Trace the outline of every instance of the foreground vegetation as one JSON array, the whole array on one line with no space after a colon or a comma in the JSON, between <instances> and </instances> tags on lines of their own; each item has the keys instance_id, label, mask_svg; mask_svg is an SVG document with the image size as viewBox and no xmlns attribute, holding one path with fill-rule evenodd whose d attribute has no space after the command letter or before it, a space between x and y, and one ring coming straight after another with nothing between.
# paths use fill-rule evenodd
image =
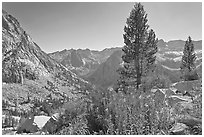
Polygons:
<instances>
[{"instance_id":1,"label":"foreground vegetation","mask_svg":"<svg viewBox=\"0 0 204 137\"><path fill-rule=\"evenodd\" d=\"M107 91L97 90L93 91L91 94L72 100L70 100L64 103L60 104L60 101L55 100L55 102L50 100L52 105L43 102L39 102L33 109L34 111L39 105L44 106L40 110L44 112L44 115L48 115L56 112L60 113L60 117L58 121L58 128L53 132L48 134L71 135L86 135L90 134L117 135L141 135L148 134L146 135L171 134L202 134L202 122L198 121L202 119L202 88L201 81L196 80L187 83L193 90L189 91L189 95L184 95L180 93L174 94L170 93L170 89L164 88L166 89L158 88L157 93L153 90L149 89L144 94L142 88L137 90L129 88L129 93L127 94L120 92L116 93L113 89L105 90ZM182 123L186 125L184 129L179 132L174 131L179 129L177 125ZM187 100L174 100L173 96L187 98ZM40 115L43 113L37 113L36 111L35 115ZM159 91L165 91L164 94ZM179 83L185 83L184 81Z\"/></svg>"},{"instance_id":2,"label":"foreground vegetation","mask_svg":"<svg viewBox=\"0 0 204 137\"><path fill-rule=\"evenodd\" d=\"M172 84L165 76L155 73L155 64L156 54L158 50L157 45L157 39L153 30L148 30L147 15L140 3L136 3L128 18L125 28L124 41L125 45L123 49L124 54L122 58L124 65L118 69L120 76L117 84L114 88L100 89L74 78L73 75L67 73L67 71L61 71L55 75L55 81L44 80L40 82L36 79L29 80L25 79L21 80L21 84L3 84L3 92L2 107L4 115L10 115L5 120L5 127L9 125L12 127L16 126L15 121L12 120L11 116L22 116L27 117L31 115L44 115L51 116L56 113L60 115L56 122L57 128L51 132L45 134L70 135L163 135L178 134L193 135L202 134L202 81L197 74L194 63L195 59L194 48L190 36L186 42L184 50L184 54L182 59L181 70L182 77L180 82Z\"/></svg>"},{"instance_id":3,"label":"foreground vegetation","mask_svg":"<svg viewBox=\"0 0 204 137\"><path fill-rule=\"evenodd\" d=\"M117 93L113 91L106 91L97 93L93 93L89 98L84 97L71 103L67 104L63 107L65 111L61 118L62 123L61 128L54 134L74 135L82 134L80 135L89 134L98 134L121 135L147 135L170 134L174 134L173 128L184 119L180 117L186 117L190 116L198 119L202 119L202 92L201 94L202 87L193 87L197 90L190 93L193 95L193 99L191 102L181 101L170 102L171 97L166 96L162 98L162 94L158 93L154 93L150 91L143 97L137 92L133 92L129 94ZM193 125L191 119L192 118L187 118L186 121L187 128L183 129L180 134L202 134L201 124L195 120Z\"/></svg>"}]
</instances>

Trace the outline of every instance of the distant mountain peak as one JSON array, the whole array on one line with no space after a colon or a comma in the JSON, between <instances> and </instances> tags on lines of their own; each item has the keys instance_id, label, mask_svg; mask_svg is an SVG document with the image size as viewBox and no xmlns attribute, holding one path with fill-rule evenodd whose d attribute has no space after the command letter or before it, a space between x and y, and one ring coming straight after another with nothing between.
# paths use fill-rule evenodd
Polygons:
<instances>
[{"instance_id":1,"label":"distant mountain peak","mask_svg":"<svg viewBox=\"0 0 204 137\"><path fill-rule=\"evenodd\" d=\"M159 39L158 42L160 42L164 43L166 42L162 39Z\"/></svg>"}]
</instances>

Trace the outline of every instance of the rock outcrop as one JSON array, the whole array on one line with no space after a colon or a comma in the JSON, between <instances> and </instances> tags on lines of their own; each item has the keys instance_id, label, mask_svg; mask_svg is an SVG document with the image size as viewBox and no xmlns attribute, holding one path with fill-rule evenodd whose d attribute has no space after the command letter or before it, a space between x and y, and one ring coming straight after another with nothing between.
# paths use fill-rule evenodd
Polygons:
<instances>
[{"instance_id":1,"label":"rock outcrop","mask_svg":"<svg viewBox=\"0 0 204 137\"><path fill-rule=\"evenodd\" d=\"M76 98L89 93L86 89L91 89L92 86L86 81L79 77L74 73L60 63L53 59L41 49L23 29L18 21L14 17L3 10L2 13L2 80L5 84L2 85L2 91L3 111L5 113L28 113L34 106L38 101L42 102L51 97L52 99L65 101L68 98Z\"/></svg>"},{"instance_id":2,"label":"rock outcrop","mask_svg":"<svg viewBox=\"0 0 204 137\"><path fill-rule=\"evenodd\" d=\"M21 27L19 23L15 18L4 11L3 10L2 18L3 22L2 31L2 80L3 82L12 83L18 83L22 82L22 77L33 80L37 78L42 76L45 77L49 77L51 73L55 72L56 69L60 67L60 65L56 63L56 61L52 59L44 52L41 49Z\"/></svg>"}]
</instances>

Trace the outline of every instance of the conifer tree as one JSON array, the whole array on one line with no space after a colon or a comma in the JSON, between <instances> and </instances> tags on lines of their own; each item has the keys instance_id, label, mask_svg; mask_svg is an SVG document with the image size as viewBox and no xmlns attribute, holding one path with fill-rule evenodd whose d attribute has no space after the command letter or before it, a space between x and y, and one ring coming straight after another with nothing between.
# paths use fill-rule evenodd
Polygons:
<instances>
[{"instance_id":1,"label":"conifer tree","mask_svg":"<svg viewBox=\"0 0 204 137\"><path fill-rule=\"evenodd\" d=\"M123 34L125 44L122 50L123 50L124 54L122 57L122 59L124 63L123 67L121 68L119 72L123 80L119 79L119 83L121 80L124 84L124 80L130 84L136 85L137 90L138 89L140 84L141 84L141 78L146 75L154 63L156 58L155 54L157 51L157 41L158 41L155 34L153 30L148 31L149 26L147 23L147 15L144 10L143 5L139 4L141 3L136 3L133 8L130 14L129 18L127 18L126 26L124 28L124 36Z\"/></svg>"},{"instance_id":2,"label":"conifer tree","mask_svg":"<svg viewBox=\"0 0 204 137\"><path fill-rule=\"evenodd\" d=\"M143 53L145 58L143 59L144 63L145 61L147 62L143 65L144 67L144 72L142 73L147 74L149 71L154 70L156 57L156 54L158 50L157 45L158 39L157 39L155 34L153 30L151 29L148 34L147 40L145 44L146 44L144 48L143 49Z\"/></svg>"},{"instance_id":3,"label":"conifer tree","mask_svg":"<svg viewBox=\"0 0 204 137\"><path fill-rule=\"evenodd\" d=\"M196 56L196 55L194 51L194 47L191 37L189 36L185 44L183 53L181 65L180 67L182 75L182 78L187 81L190 80L198 79L198 76L196 72L195 71L195 67L196 69L194 62L195 64Z\"/></svg>"}]
</instances>

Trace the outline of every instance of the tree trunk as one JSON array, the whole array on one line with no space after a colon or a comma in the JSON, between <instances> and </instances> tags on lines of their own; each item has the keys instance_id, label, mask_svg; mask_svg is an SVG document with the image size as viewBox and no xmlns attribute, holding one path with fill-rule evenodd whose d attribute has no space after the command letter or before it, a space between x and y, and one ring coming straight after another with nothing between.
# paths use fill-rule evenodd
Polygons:
<instances>
[{"instance_id":1,"label":"tree trunk","mask_svg":"<svg viewBox=\"0 0 204 137\"><path fill-rule=\"evenodd\" d=\"M137 78L136 83L136 88L139 89L139 85L141 84L141 75L140 68L141 70L140 61L139 57L140 59L139 54L140 54L139 51L140 48L138 44L136 47L136 54L137 52L136 59L135 58L134 62L136 73L136 78L137 76L136 80Z\"/></svg>"}]
</instances>

